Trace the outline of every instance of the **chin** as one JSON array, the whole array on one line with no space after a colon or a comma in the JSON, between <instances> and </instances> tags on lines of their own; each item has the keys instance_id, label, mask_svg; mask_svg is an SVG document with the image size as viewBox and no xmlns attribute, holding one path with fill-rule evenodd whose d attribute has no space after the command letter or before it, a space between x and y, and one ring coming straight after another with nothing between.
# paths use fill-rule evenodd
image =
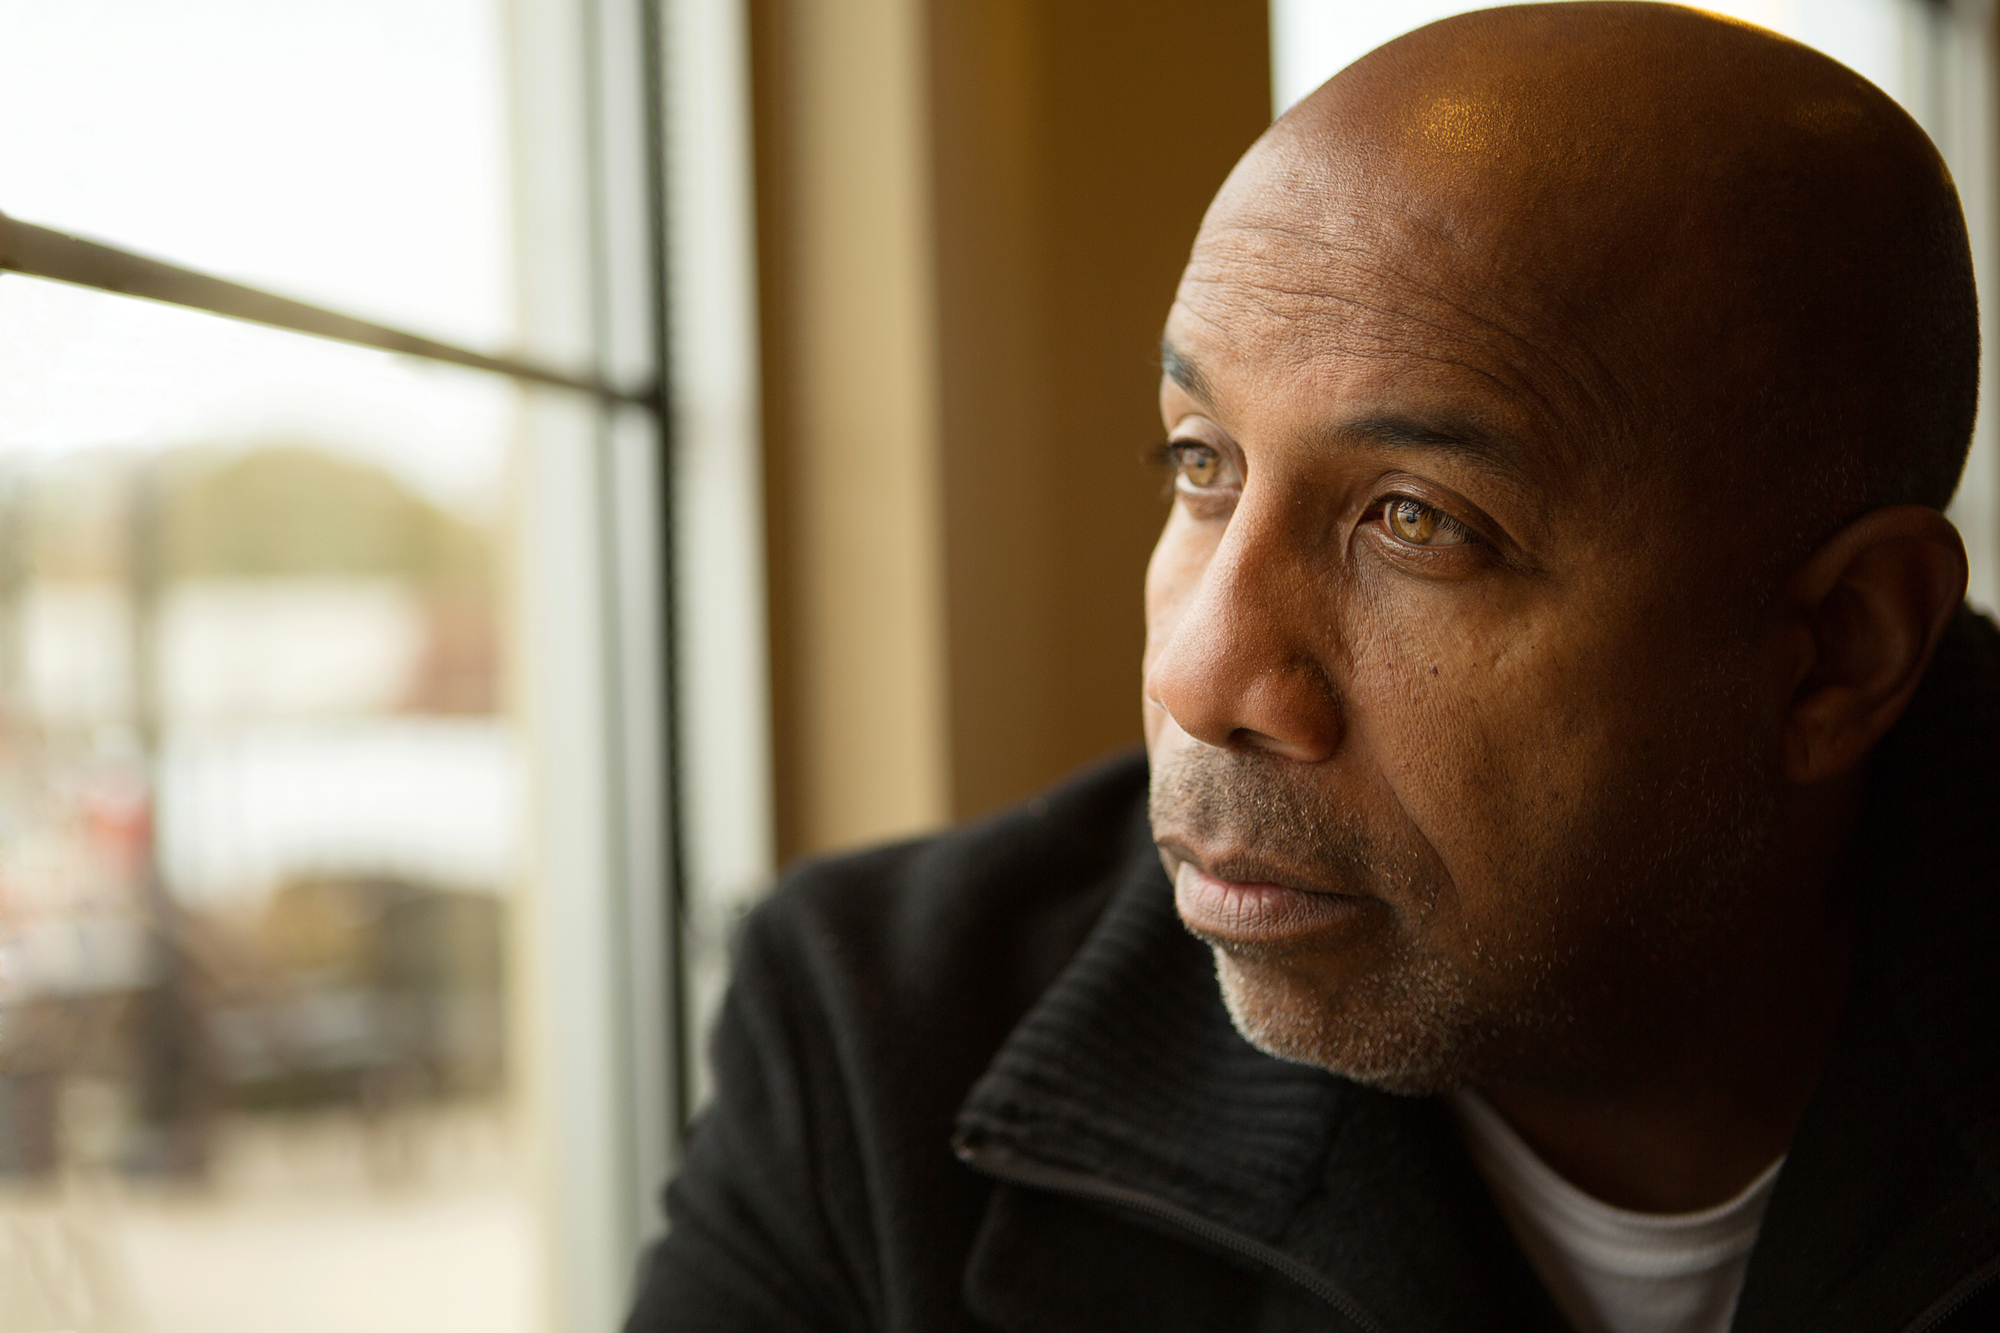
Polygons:
<instances>
[{"instance_id":1,"label":"chin","mask_svg":"<svg viewBox=\"0 0 2000 1333\"><path fill-rule=\"evenodd\" d=\"M1405 968L1369 974L1333 988L1315 983L1292 969L1238 957L1220 947L1215 949L1217 977L1225 1007L1237 1031L1256 1049L1282 1060L1316 1067L1378 1090L1408 1096L1434 1095L1481 1081L1482 1024L1471 1019L1464 989L1443 968Z\"/></svg>"}]
</instances>

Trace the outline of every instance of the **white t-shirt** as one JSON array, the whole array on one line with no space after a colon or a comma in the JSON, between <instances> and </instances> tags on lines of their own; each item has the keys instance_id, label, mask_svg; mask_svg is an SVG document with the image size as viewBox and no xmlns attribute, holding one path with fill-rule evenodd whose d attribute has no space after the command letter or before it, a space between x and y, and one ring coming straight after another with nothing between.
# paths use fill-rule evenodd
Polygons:
<instances>
[{"instance_id":1,"label":"white t-shirt","mask_svg":"<svg viewBox=\"0 0 2000 1333\"><path fill-rule=\"evenodd\" d=\"M1767 1202L1783 1160L1774 1163L1738 1196L1714 1208L1686 1214L1646 1214L1612 1207L1577 1189L1539 1159L1489 1103L1469 1092L1452 1097L1471 1155L1523 1250L1578 1333L1726 1333Z\"/></svg>"}]
</instances>

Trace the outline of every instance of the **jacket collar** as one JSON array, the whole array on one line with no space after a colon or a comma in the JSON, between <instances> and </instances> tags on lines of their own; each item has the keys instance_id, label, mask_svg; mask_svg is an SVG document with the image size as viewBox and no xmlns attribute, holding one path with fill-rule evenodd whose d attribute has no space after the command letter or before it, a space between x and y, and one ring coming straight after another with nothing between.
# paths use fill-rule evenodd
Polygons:
<instances>
[{"instance_id":1,"label":"jacket collar","mask_svg":"<svg viewBox=\"0 0 2000 1333\"><path fill-rule=\"evenodd\" d=\"M1148 840L1128 861L1120 889L1069 967L1014 1030L962 1107L959 1130L1051 1165L1106 1178L1167 1200L1265 1241L1277 1241L1307 1190L1344 1097L1342 1082L1317 1070L1279 1062L1254 1050L1236 1034L1223 1009L1206 947L1185 932L1174 910L1172 892Z\"/></svg>"},{"instance_id":2,"label":"jacket collar","mask_svg":"<svg viewBox=\"0 0 2000 1333\"><path fill-rule=\"evenodd\" d=\"M1122 884L1071 964L1012 1033L960 1109L959 1135L1033 1161L1122 1186L1278 1248L1325 1277L1385 1329L1561 1327L1469 1164L1442 1105L1378 1093L1323 1072L1263 1055L1238 1036L1221 1002L1209 949L1184 931L1140 809L1136 814ZM1033 1252L1037 1239L1014 1234L994 1247L1013 1255ZM1004 1224L1013 1217L1002 1199L988 1218ZM1036 1266L1016 1259L1012 1272Z\"/></svg>"}]
</instances>

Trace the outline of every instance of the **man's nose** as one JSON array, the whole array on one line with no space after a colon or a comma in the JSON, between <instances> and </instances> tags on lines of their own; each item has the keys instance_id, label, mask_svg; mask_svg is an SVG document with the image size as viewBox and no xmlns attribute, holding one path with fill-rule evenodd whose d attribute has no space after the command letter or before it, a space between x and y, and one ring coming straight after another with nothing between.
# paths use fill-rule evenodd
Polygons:
<instances>
[{"instance_id":1,"label":"man's nose","mask_svg":"<svg viewBox=\"0 0 2000 1333\"><path fill-rule=\"evenodd\" d=\"M1235 523L1187 593L1147 674L1146 696L1191 737L1217 748L1255 748L1305 763L1331 758L1344 732L1342 700L1326 659L1335 608L1327 603L1322 577L1290 552L1281 535Z\"/></svg>"}]
</instances>

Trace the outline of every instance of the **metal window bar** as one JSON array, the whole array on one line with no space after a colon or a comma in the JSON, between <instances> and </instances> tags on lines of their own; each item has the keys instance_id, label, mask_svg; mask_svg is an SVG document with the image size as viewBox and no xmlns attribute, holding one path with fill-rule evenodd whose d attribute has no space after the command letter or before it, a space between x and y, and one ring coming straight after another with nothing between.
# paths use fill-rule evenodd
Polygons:
<instances>
[{"instance_id":1,"label":"metal window bar","mask_svg":"<svg viewBox=\"0 0 2000 1333\"><path fill-rule=\"evenodd\" d=\"M462 366L589 394L608 404L631 404L659 415L662 407L658 386L629 389L514 358L492 356L336 312L103 244L21 221L0 213L0 271L7 271L185 307L301 333Z\"/></svg>"}]
</instances>

